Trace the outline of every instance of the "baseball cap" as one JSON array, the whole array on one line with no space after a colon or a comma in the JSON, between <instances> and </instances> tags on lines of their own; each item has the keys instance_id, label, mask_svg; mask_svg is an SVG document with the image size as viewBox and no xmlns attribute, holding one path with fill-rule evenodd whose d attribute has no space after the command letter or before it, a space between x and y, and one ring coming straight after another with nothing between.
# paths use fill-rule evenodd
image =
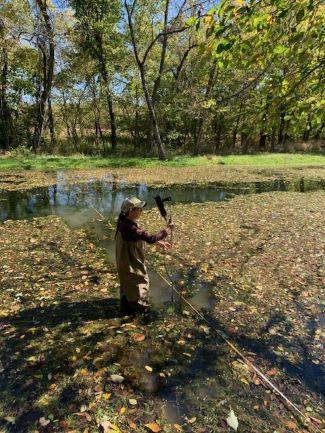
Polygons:
<instances>
[{"instance_id":1,"label":"baseball cap","mask_svg":"<svg viewBox=\"0 0 325 433\"><path fill-rule=\"evenodd\" d=\"M144 201L141 201L141 200L134 196L132 197L127 197L123 202L121 208L121 213L122 211L125 215L127 213L134 208L142 208L148 204Z\"/></svg>"}]
</instances>

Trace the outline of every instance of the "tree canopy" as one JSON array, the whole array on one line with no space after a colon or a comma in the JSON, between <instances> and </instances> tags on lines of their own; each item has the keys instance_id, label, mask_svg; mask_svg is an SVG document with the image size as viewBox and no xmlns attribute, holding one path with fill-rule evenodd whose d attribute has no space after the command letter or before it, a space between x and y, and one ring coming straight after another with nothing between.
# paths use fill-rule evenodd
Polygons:
<instances>
[{"instance_id":1,"label":"tree canopy","mask_svg":"<svg viewBox=\"0 0 325 433\"><path fill-rule=\"evenodd\" d=\"M0 0L0 149L8 150L22 146L37 151L60 153L113 154L134 153L139 155L156 154L163 160L170 153L213 153L287 150L291 142L319 142L324 136L324 6L320 0L302 0L298 2L279 0L231 0L194 2L190 0L69 0Z\"/></svg>"}]
</instances>

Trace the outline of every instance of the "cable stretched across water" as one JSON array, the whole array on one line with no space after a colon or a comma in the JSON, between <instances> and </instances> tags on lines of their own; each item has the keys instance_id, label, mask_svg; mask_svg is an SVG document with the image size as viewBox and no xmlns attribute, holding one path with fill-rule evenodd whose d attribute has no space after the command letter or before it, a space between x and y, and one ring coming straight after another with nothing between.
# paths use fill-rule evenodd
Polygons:
<instances>
[{"instance_id":1,"label":"cable stretched across water","mask_svg":"<svg viewBox=\"0 0 325 433\"><path fill-rule=\"evenodd\" d=\"M164 254L163 258L164 267L168 280L156 269L152 262L147 260L150 266L171 289L185 304L189 306L192 311L209 326L209 328L215 332L245 363L246 365L256 373L267 387L278 397L282 399L282 400L292 412L299 416L308 423L308 427L314 431L312 432L320 433L322 432L312 421L309 417L302 412L284 393L280 391L278 387L258 368L232 343L227 335L222 331L215 327L215 325L190 302L186 299L176 287L171 277L166 264L166 254ZM100 217L105 221L105 218L96 208L93 208Z\"/></svg>"}]
</instances>

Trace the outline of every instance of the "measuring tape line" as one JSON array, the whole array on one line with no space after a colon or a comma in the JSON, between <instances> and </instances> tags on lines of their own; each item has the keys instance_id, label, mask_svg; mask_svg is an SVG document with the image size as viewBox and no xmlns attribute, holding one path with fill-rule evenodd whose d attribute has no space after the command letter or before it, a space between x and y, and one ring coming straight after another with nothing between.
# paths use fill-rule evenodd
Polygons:
<instances>
[{"instance_id":1,"label":"measuring tape line","mask_svg":"<svg viewBox=\"0 0 325 433\"><path fill-rule=\"evenodd\" d=\"M229 340L223 332L219 330L199 311L174 287L174 283L170 277L166 264L164 256L164 263L165 271L170 281L169 281L159 272L154 268L155 271L188 306L214 331L217 335L221 337L224 342L255 372L267 385L277 396L281 397L284 401L289 407L291 409L301 416L307 423L308 421L310 427L316 432L323 433L312 421L309 417L308 417L275 386L254 364L246 358L246 356L231 342Z\"/></svg>"},{"instance_id":2,"label":"measuring tape line","mask_svg":"<svg viewBox=\"0 0 325 433\"><path fill-rule=\"evenodd\" d=\"M147 260L147 261L152 268L162 279L196 314L198 316L219 336L262 380L273 392L276 396L281 397L285 403L290 407L288 408L295 412L307 422L314 432L319 433L323 432L313 423L311 419L304 414L296 405L279 390L277 386L260 371L252 362L248 360L246 356L231 342L223 332L219 330L199 311L174 287L174 283L170 276L166 265L165 254L164 255L164 265L165 271L170 281L167 280L160 272L156 270L154 266L151 262ZM93 208L102 219L105 220L105 218L97 209L93 207Z\"/></svg>"}]
</instances>

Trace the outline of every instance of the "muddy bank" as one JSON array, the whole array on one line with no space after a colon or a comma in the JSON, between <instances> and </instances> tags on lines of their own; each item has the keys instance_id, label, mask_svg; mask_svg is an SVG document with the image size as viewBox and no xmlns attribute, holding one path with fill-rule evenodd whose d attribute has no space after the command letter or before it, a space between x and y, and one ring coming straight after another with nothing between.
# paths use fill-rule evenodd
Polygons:
<instances>
[{"instance_id":1,"label":"muddy bank","mask_svg":"<svg viewBox=\"0 0 325 433\"><path fill-rule=\"evenodd\" d=\"M262 182L266 182L278 179L292 181L304 178L307 180L325 180L325 167L321 166L276 169L247 167L225 167L221 165L214 166L180 167L146 168L136 168L77 170L61 170L57 172L33 171L0 171L0 191L24 190L39 187L53 185L63 180L67 183L83 183L92 180L104 180L115 183L117 187L126 183L132 185L142 183L154 187L162 187L180 185L203 185L220 182L225 183Z\"/></svg>"}]
</instances>

